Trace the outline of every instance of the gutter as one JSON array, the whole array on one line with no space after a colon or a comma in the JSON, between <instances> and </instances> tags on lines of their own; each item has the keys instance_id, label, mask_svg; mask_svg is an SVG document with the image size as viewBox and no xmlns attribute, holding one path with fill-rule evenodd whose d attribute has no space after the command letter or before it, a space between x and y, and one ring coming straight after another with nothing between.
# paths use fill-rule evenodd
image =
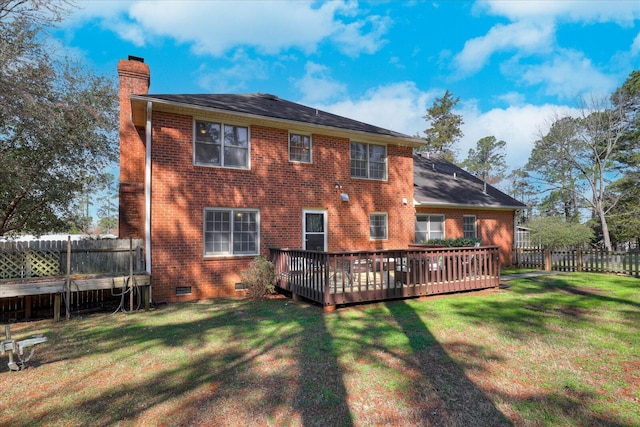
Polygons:
<instances>
[{"instance_id":1,"label":"gutter","mask_svg":"<svg viewBox=\"0 0 640 427\"><path fill-rule=\"evenodd\" d=\"M145 150L145 262L147 274L151 275L151 135L152 137L151 129L152 103L150 100L147 104L147 108L145 132L146 145ZM150 283L149 290L149 303L152 303L152 287Z\"/></svg>"},{"instance_id":2,"label":"gutter","mask_svg":"<svg viewBox=\"0 0 640 427\"><path fill-rule=\"evenodd\" d=\"M492 205L480 205L464 204L448 203L444 202L440 203L436 202L421 202L414 200L414 207L434 208L438 208L475 209L498 210L520 210L525 208L527 206Z\"/></svg>"}]
</instances>

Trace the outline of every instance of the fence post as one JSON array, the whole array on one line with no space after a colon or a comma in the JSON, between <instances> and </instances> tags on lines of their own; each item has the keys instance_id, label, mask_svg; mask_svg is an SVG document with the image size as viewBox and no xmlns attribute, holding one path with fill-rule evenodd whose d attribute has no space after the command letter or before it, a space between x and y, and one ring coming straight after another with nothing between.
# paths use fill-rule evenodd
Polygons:
<instances>
[{"instance_id":1,"label":"fence post","mask_svg":"<svg viewBox=\"0 0 640 427\"><path fill-rule=\"evenodd\" d=\"M582 250L579 246L577 249L577 270L578 272L582 272L583 270L583 261Z\"/></svg>"},{"instance_id":2,"label":"fence post","mask_svg":"<svg viewBox=\"0 0 640 427\"><path fill-rule=\"evenodd\" d=\"M552 269L552 258L551 249L547 247L547 248L544 249L544 267L545 271L551 271Z\"/></svg>"}]
</instances>

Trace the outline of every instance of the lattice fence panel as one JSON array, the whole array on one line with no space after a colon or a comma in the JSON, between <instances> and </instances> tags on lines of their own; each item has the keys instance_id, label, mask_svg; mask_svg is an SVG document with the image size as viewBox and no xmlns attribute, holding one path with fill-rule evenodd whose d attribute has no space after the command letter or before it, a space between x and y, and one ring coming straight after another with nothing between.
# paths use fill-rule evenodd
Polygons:
<instances>
[{"instance_id":1,"label":"lattice fence panel","mask_svg":"<svg viewBox=\"0 0 640 427\"><path fill-rule=\"evenodd\" d=\"M59 259L59 253L50 251L27 251L24 253L26 270L25 273L25 277L48 277L61 275Z\"/></svg>"},{"instance_id":2,"label":"lattice fence panel","mask_svg":"<svg viewBox=\"0 0 640 427\"><path fill-rule=\"evenodd\" d=\"M23 258L21 253L13 252L0 252L0 279L20 278L24 277Z\"/></svg>"}]
</instances>

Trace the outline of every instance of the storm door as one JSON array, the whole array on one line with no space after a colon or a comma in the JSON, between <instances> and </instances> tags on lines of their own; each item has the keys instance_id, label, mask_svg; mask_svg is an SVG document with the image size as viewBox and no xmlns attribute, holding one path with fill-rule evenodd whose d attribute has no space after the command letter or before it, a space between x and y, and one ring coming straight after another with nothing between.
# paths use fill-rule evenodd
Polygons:
<instances>
[{"instance_id":1,"label":"storm door","mask_svg":"<svg viewBox=\"0 0 640 427\"><path fill-rule=\"evenodd\" d=\"M327 251L327 220L326 211L316 210L303 210L303 249L317 251Z\"/></svg>"}]
</instances>

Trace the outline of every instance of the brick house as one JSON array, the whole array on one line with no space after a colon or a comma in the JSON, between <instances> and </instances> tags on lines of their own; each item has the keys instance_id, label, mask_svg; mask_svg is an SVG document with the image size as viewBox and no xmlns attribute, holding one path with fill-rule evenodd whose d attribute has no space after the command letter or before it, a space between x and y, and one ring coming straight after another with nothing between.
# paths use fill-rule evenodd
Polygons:
<instances>
[{"instance_id":1,"label":"brick house","mask_svg":"<svg viewBox=\"0 0 640 427\"><path fill-rule=\"evenodd\" d=\"M514 208L496 208L489 204L459 206L433 204L428 187L439 188L439 181L428 184L418 175L414 186L414 164L424 166L412 152L423 144L420 139L332 114L266 94L218 95L187 95L149 94L150 68L139 58L131 57L118 63L120 83L120 197L119 230L122 239L130 236L145 238L147 269L152 277L154 302L173 301L235 295L240 287L240 274L257 254L269 256L269 248L298 248L333 252L406 248L416 239L416 227L422 227L423 214L446 215L446 237L456 237L462 229L454 219L474 212L483 244L504 244L504 261L510 261L506 246L512 244Z\"/></svg>"},{"instance_id":2,"label":"brick house","mask_svg":"<svg viewBox=\"0 0 640 427\"><path fill-rule=\"evenodd\" d=\"M148 95L150 76L148 66L137 58L119 61L120 93L120 237L144 237L147 245L147 267L153 277L153 301L171 301L233 295L240 280L240 273L257 254L268 255L270 247L333 251L390 249L407 246L414 238L415 209L413 205L413 150L422 144L419 139L294 103L266 94L230 95Z\"/></svg>"},{"instance_id":3,"label":"brick house","mask_svg":"<svg viewBox=\"0 0 640 427\"><path fill-rule=\"evenodd\" d=\"M511 265L517 212L526 208L526 205L487 184L486 189L482 180L436 155L414 154L414 202L416 209L416 230L415 241L420 242L436 238L446 238L471 237L481 239L481 244L499 246L501 265Z\"/></svg>"}]
</instances>

